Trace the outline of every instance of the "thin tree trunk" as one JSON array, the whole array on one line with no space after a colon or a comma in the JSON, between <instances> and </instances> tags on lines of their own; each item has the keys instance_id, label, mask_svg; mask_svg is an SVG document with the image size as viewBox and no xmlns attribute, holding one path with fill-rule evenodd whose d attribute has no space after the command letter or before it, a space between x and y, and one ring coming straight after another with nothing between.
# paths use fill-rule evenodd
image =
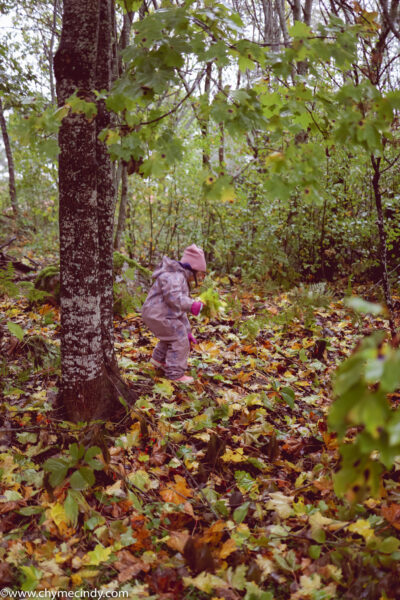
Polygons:
<instances>
[{"instance_id":1,"label":"thin tree trunk","mask_svg":"<svg viewBox=\"0 0 400 600\"><path fill-rule=\"evenodd\" d=\"M49 64L49 78L51 98L53 105L56 101L56 94L54 82L53 66L54 52L54 45L56 37L57 11L58 13L58 0L54 0L53 5L53 15L51 35L49 47L47 52L48 56Z\"/></svg>"},{"instance_id":2,"label":"thin tree trunk","mask_svg":"<svg viewBox=\"0 0 400 600\"><path fill-rule=\"evenodd\" d=\"M379 258L381 267L382 283L385 300L389 314L389 325L392 337L393 339L396 334L396 330L393 315L393 305L390 287L387 264L387 240L384 222L382 203L382 198L380 184L381 173L380 169L381 157L376 158L371 154L371 162L373 170L372 186L373 188L377 213L377 221L379 236L379 244L380 254Z\"/></svg>"},{"instance_id":3,"label":"thin tree trunk","mask_svg":"<svg viewBox=\"0 0 400 600\"><path fill-rule=\"evenodd\" d=\"M279 22L284 42L284 46L287 47L289 46L290 42L285 16L285 11L284 0L276 0L276 7L278 14Z\"/></svg>"},{"instance_id":4,"label":"thin tree trunk","mask_svg":"<svg viewBox=\"0 0 400 600\"><path fill-rule=\"evenodd\" d=\"M88 420L106 417L117 411L119 396L124 395L123 386L118 374L113 345L113 291L112 252L114 201L113 170L105 144L98 140L98 132L110 123L110 116L103 101L97 101L98 112L96 119L87 119L84 114L69 113L63 120L59 131L60 252L61 358L62 376L60 390L60 399L66 410L67 416L73 420ZM112 69L112 0L64 0L63 26L60 45L54 60L58 101L61 106L73 92L87 100L96 101L93 89L109 89Z\"/></svg>"},{"instance_id":5,"label":"thin tree trunk","mask_svg":"<svg viewBox=\"0 0 400 600\"><path fill-rule=\"evenodd\" d=\"M326 277L325 264L325 251L324 247L325 231L326 218L327 200L327 196L325 196L324 201L321 226L321 231L319 245L320 251L321 269L322 277L324 278Z\"/></svg>"},{"instance_id":6,"label":"thin tree trunk","mask_svg":"<svg viewBox=\"0 0 400 600\"><path fill-rule=\"evenodd\" d=\"M203 142L202 161L203 167L210 167L210 158L209 153L207 149L208 125L208 119L201 119L200 125ZM208 62L206 68L205 88L204 90L208 97L209 96L210 90L211 77L212 69L212 62Z\"/></svg>"},{"instance_id":7,"label":"thin tree trunk","mask_svg":"<svg viewBox=\"0 0 400 600\"><path fill-rule=\"evenodd\" d=\"M128 180L127 165L123 163L121 173L122 182L121 187L121 196L119 209L118 222L115 235L114 242L114 249L119 251L121 244L121 240L122 234L125 228L126 215L127 211L128 195Z\"/></svg>"},{"instance_id":8,"label":"thin tree trunk","mask_svg":"<svg viewBox=\"0 0 400 600\"><path fill-rule=\"evenodd\" d=\"M97 177L97 214L99 226L99 268L101 275L99 282L101 298L102 344L104 358L107 366L117 367L114 349L113 310L113 239L115 204L116 197L114 185L113 168L111 159L106 144L98 139L100 132L111 125L111 117L103 99L97 102L98 112L96 118L96 155ZM98 90L111 88L113 69L113 15L114 7L113 0L100 0L97 61L95 86Z\"/></svg>"},{"instance_id":9,"label":"thin tree trunk","mask_svg":"<svg viewBox=\"0 0 400 600\"><path fill-rule=\"evenodd\" d=\"M5 121L3 106L1 98L0 99L0 122L5 150L7 159L9 176L9 192L13 213L15 218L18 218L19 214L17 202L16 190L15 181L15 173L13 157L9 138L7 128L6 119Z\"/></svg>"},{"instance_id":10,"label":"thin tree trunk","mask_svg":"<svg viewBox=\"0 0 400 600\"><path fill-rule=\"evenodd\" d=\"M119 207L118 220L114 241L114 247L117 251L120 249L122 233L125 229L128 195L128 171L127 164L121 160L118 169L122 182L120 203ZM118 46L118 72L120 76L123 72L123 65L121 52L129 45L129 39L134 13L132 12L124 13L123 21L123 25ZM118 191L119 185L119 177L116 181L116 191Z\"/></svg>"},{"instance_id":11,"label":"thin tree trunk","mask_svg":"<svg viewBox=\"0 0 400 600\"><path fill-rule=\"evenodd\" d=\"M219 125L220 135L220 141L218 153L219 159L219 165L220 169L223 169L224 162L225 142L225 134L224 125L222 121ZM218 81L219 89L222 89L222 67L218 69Z\"/></svg>"}]
</instances>

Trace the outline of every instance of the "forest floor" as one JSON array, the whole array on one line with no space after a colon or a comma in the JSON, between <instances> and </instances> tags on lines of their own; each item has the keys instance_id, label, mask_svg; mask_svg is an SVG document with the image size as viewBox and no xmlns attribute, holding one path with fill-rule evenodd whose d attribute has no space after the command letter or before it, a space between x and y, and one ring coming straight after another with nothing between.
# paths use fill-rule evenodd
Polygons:
<instances>
[{"instance_id":1,"label":"forest floor","mask_svg":"<svg viewBox=\"0 0 400 600\"><path fill-rule=\"evenodd\" d=\"M353 505L334 494L332 476L339 462L337 437L328 431L326 419L332 399L331 382L334 369L350 354L361 337L386 325L384 320L369 315L360 320L327 287L310 286L283 293L266 294L221 280L216 283L227 305L215 320L192 319L197 343L191 353L190 368L197 381L191 387L171 383L148 363L155 342L135 312L115 320L116 346L123 375L140 397L135 407L126 407L126 416L118 424L104 423L94 429L57 420L54 408L59 370L58 348L59 310L50 304L35 306L22 299L3 298L0 303L2 393L0 444L1 491L0 502L0 583L13 590L117 590L132 599L300 600L400 598L400 502L396 471L387 479L380 498Z\"/></svg>"}]
</instances>

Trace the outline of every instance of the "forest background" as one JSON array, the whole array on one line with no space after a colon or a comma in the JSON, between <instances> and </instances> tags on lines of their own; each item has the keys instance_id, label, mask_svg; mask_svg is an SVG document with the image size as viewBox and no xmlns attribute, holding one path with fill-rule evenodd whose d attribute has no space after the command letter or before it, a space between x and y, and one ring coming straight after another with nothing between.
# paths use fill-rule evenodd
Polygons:
<instances>
[{"instance_id":1,"label":"forest background","mask_svg":"<svg viewBox=\"0 0 400 600\"><path fill-rule=\"evenodd\" d=\"M47 2L0 2L5 18L0 41L0 117L4 147L0 188L2 317L3 471L1 573L5 584L26 589L127 589L132 597L181 598L397 598L400 513L397 488L400 419L396 407L400 358L396 347L399 241L399 2L268 2L120 2L110 26L111 86L75 90L60 101L53 64L63 25L61 1ZM93 124L105 106L109 118L98 135L112 159L112 178L118 197L115 207L113 297L119 367L137 401L126 415L114 429L82 424L77 426L53 414L59 374L58 131L70 118ZM148 271L164 254L177 257L192 241L203 247L212 273L203 287L210 309L198 329L199 339L192 365L201 373L195 391L180 391L139 363L147 360L153 340L142 330L138 313L149 284ZM331 397L330 373L366 334L356 353L337 371L328 434L326 420ZM343 305L339 299L355 292L382 305L355 298ZM74 420L89 420L74 406Z\"/></svg>"}]
</instances>

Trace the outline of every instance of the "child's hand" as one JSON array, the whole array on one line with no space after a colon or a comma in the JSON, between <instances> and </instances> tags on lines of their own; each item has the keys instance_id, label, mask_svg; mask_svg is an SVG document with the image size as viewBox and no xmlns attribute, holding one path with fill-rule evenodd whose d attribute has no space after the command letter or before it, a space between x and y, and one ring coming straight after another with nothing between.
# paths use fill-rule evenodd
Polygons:
<instances>
[{"instance_id":1,"label":"child's hand","mask_svg":"<svg viewBox=\"0 0 400 600\"><path fill-rule=\"evenodd\" d=\"M188 339L190 343L194 345L197 344L197 340L194 337L190 331L188 334Z\"/></svg>"},{"instance_id":2,"label":"child's hand","mask_svg":"<svg viewBox=\"0 0 400 600\"><path fill-rule=\"evenodd\" d=\"M199 316L197 315L201 312L203 305L204 304L200 301L194 301L191 307L191 311L194 316Z\"/></svg>"}]
</instances>

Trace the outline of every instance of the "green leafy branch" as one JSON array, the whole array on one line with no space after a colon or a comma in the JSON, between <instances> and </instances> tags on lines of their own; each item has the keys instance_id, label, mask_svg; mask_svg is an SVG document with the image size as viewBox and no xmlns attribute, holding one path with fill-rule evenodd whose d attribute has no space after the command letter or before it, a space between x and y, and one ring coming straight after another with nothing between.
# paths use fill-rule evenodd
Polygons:
<instances>
[{"instance_id":1,"label":"green leafy branch","mask_svg":"<svg viewBox=\"0 0 400 600\"><path fill-rule=\"evenodd\" d=\"M330 410L328 421L330 429L338 434L341 459L340 468L334 476L335 493L340 496L346 495L350 501L358 501L367 496L379 494L382 483L382 475L393 467L400 452L400 410L392 408L387 396L400 388L400 350L394 347L387 341L385 332L379 330L362 341L357 351L337 369L334 380L334 393L336 398Z\"/></svg>"}]
</instances>

